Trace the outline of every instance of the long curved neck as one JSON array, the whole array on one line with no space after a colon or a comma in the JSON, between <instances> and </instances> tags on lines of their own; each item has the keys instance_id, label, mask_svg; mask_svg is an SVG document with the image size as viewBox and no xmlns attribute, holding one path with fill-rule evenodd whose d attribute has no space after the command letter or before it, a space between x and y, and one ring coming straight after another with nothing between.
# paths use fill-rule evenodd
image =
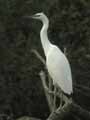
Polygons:
<instances>
[{"instance_id":1,"label":"long curved neck","mask_svg":"<svg viewBox=\"0 0 90 120\"><path fill-rule=\"evenodd\" d=\"M44 50L45 56L47 55L49 49L51 44L48 38L47 30L48 30L49 23L48 19L47 19L43 21L43 26L40 32L40 35L42 46Z\"/></svg>"}]
</instances>

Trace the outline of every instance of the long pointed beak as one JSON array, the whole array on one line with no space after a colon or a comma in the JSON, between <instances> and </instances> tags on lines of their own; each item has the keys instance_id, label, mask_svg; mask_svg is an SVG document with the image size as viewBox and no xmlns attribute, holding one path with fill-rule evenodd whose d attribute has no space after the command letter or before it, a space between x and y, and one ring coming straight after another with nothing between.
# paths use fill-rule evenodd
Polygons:
<instances>
[{"instance_id":1,"label":"long pointed beak","mask_svg":"<svg viewBox=\"0 0 90 120\"><path fill-rule=\"evenodd\" d=\"M32 16L24 16L24 18L31 19L36 19L36 16L34 15L30 15Z\"/></svg>"},{"instance_id":2,"label":"long pointed beak","mask_svg":"<svg viewBox=\"0 0 90 120\"><path fill-rule=\"evenodd\" d=\"M28 16L24 16L24 18L33 19L39 19L40 15L39 15L33 14L35 15Z\"/></svg>"},{"instance_id":3,"label":"long pointed beak","mask_svg":"<svg viewBox=\"0 0 90 120\"><path fill-rule=\"evenodd\" d=\"M36 15L31 15L30 18L35 19L36 17Z\"/></svg>"}]
</instances>

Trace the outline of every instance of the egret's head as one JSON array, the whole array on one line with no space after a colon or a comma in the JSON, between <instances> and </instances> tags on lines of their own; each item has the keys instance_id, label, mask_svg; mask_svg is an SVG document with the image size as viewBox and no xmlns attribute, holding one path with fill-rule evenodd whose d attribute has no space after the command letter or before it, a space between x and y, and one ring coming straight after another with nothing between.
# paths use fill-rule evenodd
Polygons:
<instances>
[{"instance_id":1,"label":"egret's head","mask_svg":"<svg viewBox=\"0 0 90 120\"><path fill-rule=\"evenodd\" d=\"M41 20L43 22L48 21L48 19L46 15L42 12L38 13L37 13L31 16L31 18Z\"/></svg>"}]
</instances>

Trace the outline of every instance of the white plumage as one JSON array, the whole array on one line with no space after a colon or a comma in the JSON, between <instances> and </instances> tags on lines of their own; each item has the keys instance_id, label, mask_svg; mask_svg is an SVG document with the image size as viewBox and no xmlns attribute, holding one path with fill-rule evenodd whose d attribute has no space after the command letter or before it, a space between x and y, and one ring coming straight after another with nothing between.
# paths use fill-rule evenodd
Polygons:
<instances>
[{"instance_id":1,"label":"white plumage","mask_svg":"<svg viewBox=\"0 0 90 120\"><path fill-rule=\"evenodd\" d=\"M49 21L47 17L44 13L38 13L34 15L33 14L32 18L41 20L43 24L43 26L40 32L40 35L41 41L44 51L46 58L46 63L48 71L53 81L53 84L57 86L65 93L69 95L73 92L72 85L72 78L70 66L68 61L66 57L59 48L55 45L51 44L52 43L48 40L47 31L49 25Z\"/></svg>"},{"instance_id":2,"label":"white plumage","mask_svg":"<svg viewBox=\"0 0 90 120\"><path fill-rule=\"evenodd\" d=\"M72 80L70 67L68 61L66 57L59 49L59 48L53 45L52 46L49 52L48 53L47 57L46 58L46 62L48 70L48 71L53 80L53 84L59 87L60 87L63 92L69 94L69 96L72 92Z\"/></svg>"}]
</instances>

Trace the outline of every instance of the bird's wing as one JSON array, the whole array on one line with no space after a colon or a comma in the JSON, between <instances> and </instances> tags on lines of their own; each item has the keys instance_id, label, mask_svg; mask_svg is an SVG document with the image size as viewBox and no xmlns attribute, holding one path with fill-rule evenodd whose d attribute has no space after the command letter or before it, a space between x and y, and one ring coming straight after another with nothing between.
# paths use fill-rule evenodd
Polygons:
<instances>
[{"instance_id":1,"label":"bird's wing","mask_svg":"<svg viewBox=\"0 0 90 120\"><path fill-rule=\"evenodd\" d=\"M56 48L52 49L48 55L46 63L47 63L47 68L49 73L53 80L53 83L58 85L65 93L71 94L72 90L72 79L70 66L68 61L66 57L59 49L60 48L54 47Z\"/></svg>"}]
</instances>

